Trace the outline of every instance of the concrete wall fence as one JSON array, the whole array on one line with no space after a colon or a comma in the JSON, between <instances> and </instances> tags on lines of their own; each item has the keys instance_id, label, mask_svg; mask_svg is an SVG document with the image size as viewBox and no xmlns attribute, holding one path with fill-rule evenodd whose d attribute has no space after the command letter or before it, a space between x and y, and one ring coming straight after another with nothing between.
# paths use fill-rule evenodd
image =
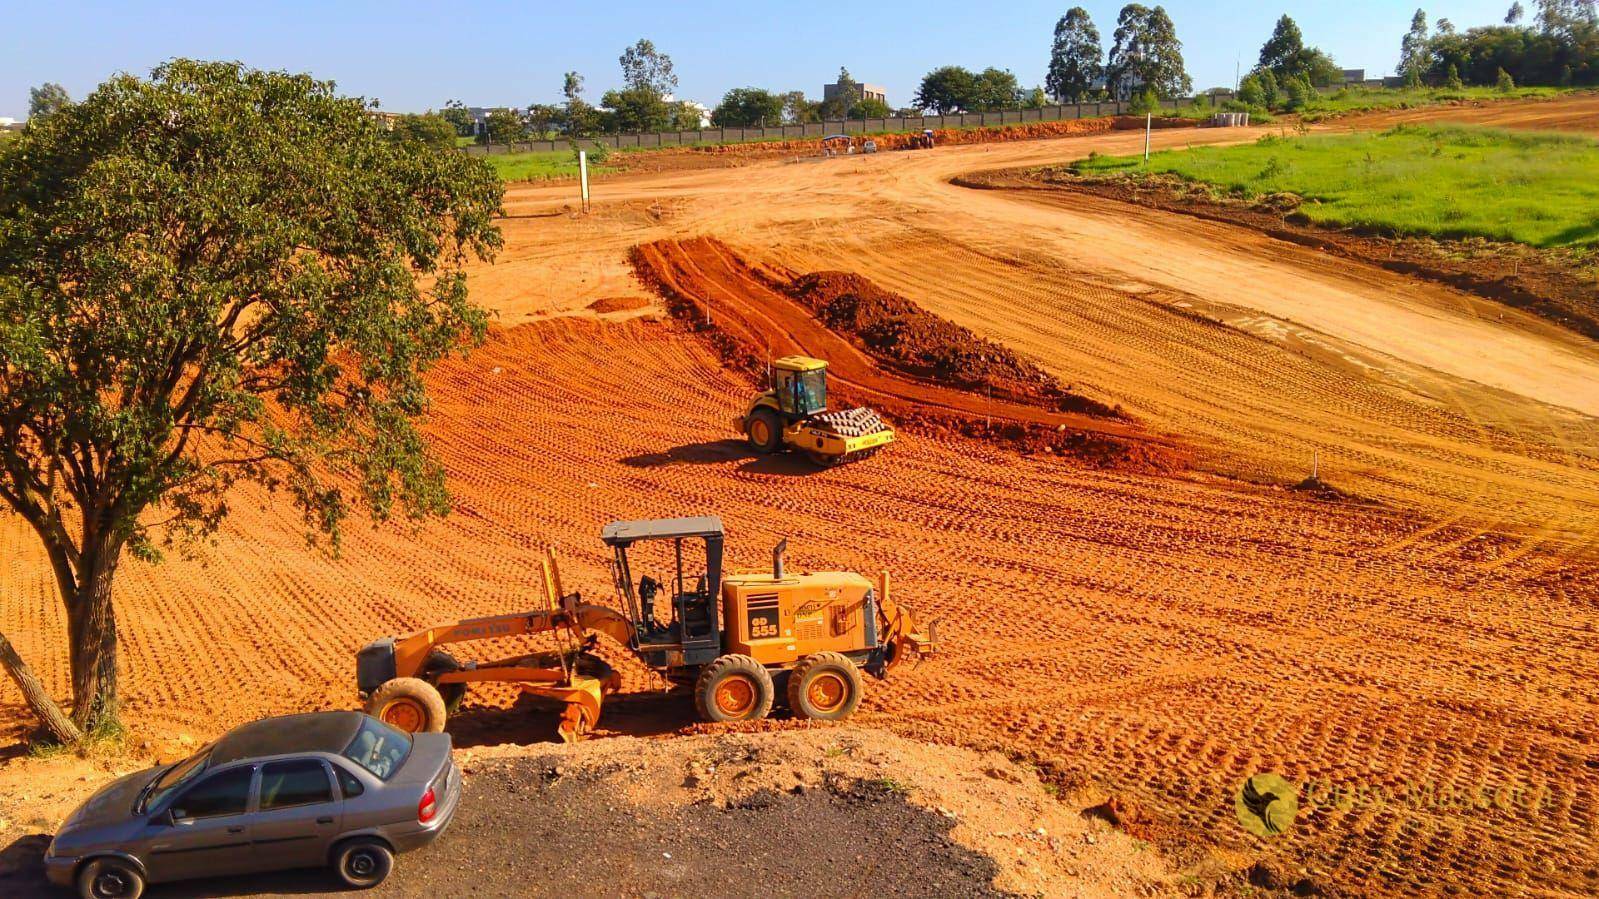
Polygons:
<instances>
[{"instance_id":1,"label":"concrete wall fence","mask_svg":"<svg viewBox=\"0 0 1599 899\"><path fill-rule=\"evenodd\" d=\"M962 128L995 127L1021 124L1124 115L1130 104L1119 101L1053 105L1034 109L1019 109L974 113L823 121L816 123L759 127L716 127L688 131L607 134L577 139L581 146L602 145L611 148L647 148L819 138L836 134L867 134ZM568 149L574 141L564 138L557 140L467 146L464 151L474 155L555 151ZM1229 94L1162 101L1162 108L1173 110L1197 104L1217 109L1233 97Z\"/></svg>"}]
</instances>

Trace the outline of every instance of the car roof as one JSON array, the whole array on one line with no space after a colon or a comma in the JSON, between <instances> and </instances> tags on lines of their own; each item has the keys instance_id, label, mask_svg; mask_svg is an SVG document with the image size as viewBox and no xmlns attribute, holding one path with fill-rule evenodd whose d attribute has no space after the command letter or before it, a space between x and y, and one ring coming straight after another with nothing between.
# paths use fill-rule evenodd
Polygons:
<instances>
[{"instance_id":1,"label":"car roof","mask_svg":"<svg viewBox=\"0 0 1599 899\"><path fill-rule=\"evenodd\" d=\"M262 719L236 728L217 740L212 750L209 765L213 767L239 760L288 754L321 752L338 753L347 747L354 738L366 716L360 711L310 713Z\"/></svg>"}]
</instances>

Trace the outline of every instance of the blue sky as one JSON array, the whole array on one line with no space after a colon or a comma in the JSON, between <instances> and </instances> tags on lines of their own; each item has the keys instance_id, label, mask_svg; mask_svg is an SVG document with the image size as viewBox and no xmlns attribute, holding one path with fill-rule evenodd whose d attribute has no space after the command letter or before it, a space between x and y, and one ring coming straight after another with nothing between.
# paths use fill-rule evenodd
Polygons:
<instances>
[{"instance_id":1,"label":"blue sky","mask_svg":"<svg viewBox=\"0 0 1599 899\"><path fill-rule=\"evenodd\" d=\"M682 96L712 105L728 87L752 85L782 90L802 89L814 98L843 64L859 80L886 85L892 105L907 103L923 72L942 64L1009 67L1026 86L1042 82L1054 22L1073 2L950 3L879 0L857 3L760 3L744 0L686 3L611 0L601 3L370 2L365 0L310 2L85 3L15 0L0 22L0 116L24 117L29 86L57 80L78 98L115 71L143 73L170 56L237 59L258 67L304 71L335 80L346 93L379 98L387 109L418 112L457 97L470 105L519 105L556 100L563 71L582 71L593 99L619 79L617 57L626 45L647 36L674 59ZM1197 89L1231 83L1237 58L1247 71L1276 18L1286 11L1298 21L1308 41L1330 52L1339 63L1380 75L1394 67L1399 40L1415 8L1414 0L1256 3L1174 0L1164 4L1175 21ZM1501 21L1510 0L1454 0L1448 7L1427 7L1429 18L1448 17L1460 28ZM1087 2L1108 49L1120 2Z\"/></svg>"}]
</instances>

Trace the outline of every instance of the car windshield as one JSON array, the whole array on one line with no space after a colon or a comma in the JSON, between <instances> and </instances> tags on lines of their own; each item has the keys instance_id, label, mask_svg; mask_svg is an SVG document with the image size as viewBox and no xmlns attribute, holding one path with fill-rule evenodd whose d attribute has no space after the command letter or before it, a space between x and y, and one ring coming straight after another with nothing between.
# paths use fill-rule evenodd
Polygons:
<instances>
[{"instance_id":1,"label":"car windshield","mask_svg":"<svg viewBox=\"0 0 1599 899\"><path fill-rule=\"evenodd\" d=\"M412 742L410 735L386 725L374 718L366 717L351 743L343 750L343 755L381 779L386 780L403 765L411 750Z\"/></svg>"},{"instance_id":2,"label":"car windshield","mask_svg":"<svg viewBox=\"0 0 1599 899\"><path fill-rule=\"evenodd\" d=\"M145 809L158 804L179 787L205 770L211 751L211 745L207 745L194 755L165 769L147 785L143 799L138 809L140 813Z\"/></svg>"}]
</instances>

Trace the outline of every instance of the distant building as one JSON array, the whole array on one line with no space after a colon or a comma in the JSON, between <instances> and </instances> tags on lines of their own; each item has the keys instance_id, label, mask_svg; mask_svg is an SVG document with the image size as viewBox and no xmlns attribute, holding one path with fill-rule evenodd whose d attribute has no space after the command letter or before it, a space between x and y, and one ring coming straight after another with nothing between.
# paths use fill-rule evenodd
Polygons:
<instances>
[{"instance_id":1,"label":"distant building","mask_svg":"<svg viewBox=\"0 0 1599 899\"><path fill-rule=\"evenodd\" d=\"M1342 81L1345 84L1363 83L1366 80L1365 69L1341 69Z\"/></svg>"},{"instance_id":2,"label":"distant building","mask_svg":"<svg viewBox=\"0 0 1599 899\"><path fill-rule=\"evenodd\" d=\"M472 119L472 136L480 136L487 133L487 121L490 114L496 111L509 110L520 115L521 111L514 107L467 107L467 111Z\"/></svg>"},{"instance_id":3,"label":"distant building","mask_svg":"<svg viewBox=\"0 0 1599 899\"><path fill-rule=\"evenodd\" d=\"M873 99L887 104L886 88L880 85L864 83L856 83L855 87L860 93L860 100ZM834 100L838 96L842 86L837 83L823 85L823 103Z\"/></svg>"},{"instance_id":4,"label":"distant building","mask_svg":"<svg viewBox=\"0 0 1599 899\"><path fill-rule=\"evenodd\" d=\"M0 117L0 130L16 130L22 128L25 122L9 117Z\"/></svg>"}]
</instances>

